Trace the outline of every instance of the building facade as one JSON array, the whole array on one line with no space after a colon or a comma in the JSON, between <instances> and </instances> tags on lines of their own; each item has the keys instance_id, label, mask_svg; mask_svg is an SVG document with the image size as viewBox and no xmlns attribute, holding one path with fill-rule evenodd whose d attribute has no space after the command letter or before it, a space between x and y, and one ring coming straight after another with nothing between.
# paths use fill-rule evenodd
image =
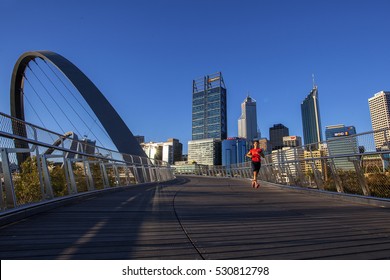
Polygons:
<instances>
[{"instance_id":1,"label":"building facade","mask_svg":"<svg viewBox=\"0 0 390 280\"><path fill-rule=\"evenodd\" d=\"M167 163L173 164L177 161L182 161L182 153L183 147L182 143L180 143L178 139L173 138L169 138L165 143L164 141L164 146L168 146L172 148L164 148L168 151L170 149L169 156L169 160L165 160L164 157L163 158L163 160L169 162ZM163 151L163 156L166 156L165 155L165 153Z\"/></svg>"},{"instance_id":2,"label":"building facade","mask_svg":"<svg viewBox=\"0 0 390 280\"><path fill-rule=\"evenodd\" d=\"M346 126L341 124L339 125L326 126L325 135L326 135L327 145L329 156L346 155L355 154L359 153L357 138L352 136L356 134L356 130L354 126ZM355 170L354 163L347 157L336 158L333 159L336 169L347 170Z\"/></svg>"},{"instance_id":3,"label":"building facade","mask_svg":"<svg viewBox=\"0 0 390 280\"><path fill-rule=\"evenodd\" d=\"M171 138L164 142L157 142L141 143L141 146L148 158L159 160L162 160L170 164L174 164L177 161L182 161L182 144L177 139Z\"/></svg>"},{"instance_id":4,"label":"building facade","mask_svg":"<svg viewBox=\"0 0 390 280\"><path fill-rule=\"evenodd\" d=\"M277 173L280 178L279 178L282 182L291 183L291 178L299 175L298 174L303 172L304 168L304 160L303 162L304 155L304 151L302 147L283 147L282 149L274 150L272 152L272 163Z\"/></svg>"},{"instance_id":5,"label":"building facade","mask_svg":"<svg viewBox=\"0 0 390 280\"><path fill-rule=\"evenodd\" d=\"M252 141L259 138L258 131L257 121L257 117L256 100L252 99L249 95L241 105L241 115L238 121L238 137L245 138L249 140L250 141Z\"/></svg>"},{"instance_id":6,"label":"building facade","mask_svg":"<svg viewBox=\"0 0 390 280\"><path fill-rule=\"evenodd\" d=\"M325 150L306 151L305 149L304 153L304 157L305 161L304 162L303 169L304 173L309 174L314 172L313 167L318 171L322 173L325 172L326 168L325 161L321 160L309 160L307 159L320 158L326 156L326 154Z\"/></svg>"},{"instance_id":7,"label":"building facade","mask_svg":"<svg viewBox=\"0 0 390 280\"><path fill-rule=\"evenodd\" d=\"M284 136L283 139L283 146L286 147L298 147L302 146L302 138L299 136Z\"/></svg>"},{"instance_id":8,"label":"building facade","mask_svg":"<svg viewBox=\"0 0 390 280\"><path fill-rule=\"evenodd\" d=\"M315 143L322 142L322 135L320 115L318 93L318 89L315 85L309 94L301 104L302 123L303 127L303 132L304 144L306 145ZM318 145L316 145L315 149L318 149Z\"/></svg>"},{"instance_id":9,"label":"building facade","mask_svg":"<svg viewBox=\"0 0 390 280\"><path fill-rule=\"evenodd\" d=\"M249 150L249 144L246 138L234 137L222 141L222 165L225 166L229 166L233 164L242 163L246 161L247 161L247 159L246 155Z\"/></svg>"},{"instance_id":10,"label":"building facade","mask_svg":"<svg viewBox=\"0 0 390 280\"><path fill-rule=\"evenodd\" d=\"M226 94L227 92L221 72L215 74L206 76L197 80L193 80L192 103L192 140L210 139L211 138L222 140L227 139L227 103Z\"/></svg>"},{"instance_id":11,"label":"building facade","mask_svg":"<svg viewBox=\"0 0 390 280\"><path fill-rule=\"evenodd\" d=\"M148 143L141 143L141 147L144 151L147 157L151 159L162 160L163 156L163 142L150 142Z\"/></svg>"},{"instance_id":12,"label":"building facade","mask_svg":"<svg viewBox=\"0 0 390 280\"><path fill-rule=\"evenodd\" d=\"M193 140L188 142L188 163L195 163L205 165L221 165L222 162L221 157L221 140L217 139L209 138L210 139Z\"/></svg>"},{"instance_id":13,"label":"building facade","mask_svg":"<svg viewBox=\"0 0 390 280\"><path fill-rule=\"evenodd\" d=\"M283 147L283 137L288 136L289 134L289 129L285 126L282 124L275 124L274 126L269 129L270 142L271 144L272 150L282 149Z\"/></svg>"},{"instance_id":14,"label":"building facade","mask_svg":"<svg viewBox=\"0 0 390 280\"><path fill-rule=\"evenodd\" d=\"M376 130L390 128L390 91L380 91L372 97L368 99L370 113L372 126L373 130L376 131ZM374 133L374 139L376 148L378 151L384 149L389 149L390 133L388 129L386 132Z\"/></svg>"}]
</instances>

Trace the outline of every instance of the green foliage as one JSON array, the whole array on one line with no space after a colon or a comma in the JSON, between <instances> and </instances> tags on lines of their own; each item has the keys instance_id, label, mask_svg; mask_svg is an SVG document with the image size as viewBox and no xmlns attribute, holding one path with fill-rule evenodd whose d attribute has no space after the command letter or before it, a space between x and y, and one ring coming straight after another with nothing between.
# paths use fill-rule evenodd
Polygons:
<instances>
[{"instance_id":1,"label":"green foliage","mask_svg":"<svg viewBox=\"0 0 390 280\"><path fill-rule=\"evenodd\" d=\"M14 181L15 193L17 200L18 204L23 204L35 202L42 200L42 196L37 165L36 157L29 157L21 166L21 170L19 174L15 176Z\"/></svg>"},{"instance_id":2,"label":"green foliage","mask_svg":"<svg viewBox=\"0 0 390 280\"><path fill-rule=\"evenodd\" d=\"M40 183L37 162L37 160L35 156L28 158L21 166L21 170L19 174L15 176L14 182L15 188L15 193L19 204L23 204L35 202L39 201L43 199ZM47 162L48 166L53 193L55 197L63 196L68 194L65 175L64 170L58 165L54 165L54 162Z\"/></svg>"},{"instance_id":3,"label":"green foliage","mask_svg":"<svg viewBox=\"0 0 390 280\"><path fill-rule=\"evenodd\" d=\"M350 171L338 170L338 174L343 185L344 191L346 193L356 194L363 195L363 192L361 187L357 178L357 175L355 171Z\"/></svg>"},{"instance_id":4,"label":"green foliage","mask_svg":"<svg viewBox=\"0 0 390 280\"><path fill-rule=\"evenodd\" d=\"M51 179L51 183L53 191L55 197L58 197L63 196L68 194L68 192L65 174L65 170L58 165L54 166L54 164L52 163L48 163L49 165L49 170Z\"/></svg>"},{"instance_id":5,"label":"green foliage","mask_svg":"<svg viewBox=\"0 0 390 280\"><path fill-rule=\"evenodd\" d=\"M41 201L43 196L40 184L37 162L36 156L34 156L29 158L22 164L20 173L14 175L15 194L16 194L18 204L23 204ZM58 164L49 161L47 162L51 184L54 196L57 197L68 195L68 188L64 169ZM78 192L86 192L88 188L87 178L82 164L74 163L72 166L72 170L75 180ZM104 189L103 179L103 175L99 164L90 164L95 189ZM115 173L113 168L109 167L106 168L109 184L112 187L117 186Z\"/></svg>"},{"instance_id":6,"label":"green foliage","mask_svg":"<svg viewBox=\"0 0 390 280\"><path fill-rule=\"evenodd\" d=\"M370 191L372 196L382 197L386 198L390 198L390 178L389 173L371 173L366 176L366 180Z\"/></svg>"},{"instance_id":7,"label":"green foliage","mask_svg":"<svg viewBox=\"0 0 390 280\"><path fill-rule=\"evenodd\" d=\"M72 170L74 177L77 190L77 192L85 192L88 190L87 185L86 177L85 175L83 166L79 164L73 163L72 166Z\"/></svg>"}]
</instances>

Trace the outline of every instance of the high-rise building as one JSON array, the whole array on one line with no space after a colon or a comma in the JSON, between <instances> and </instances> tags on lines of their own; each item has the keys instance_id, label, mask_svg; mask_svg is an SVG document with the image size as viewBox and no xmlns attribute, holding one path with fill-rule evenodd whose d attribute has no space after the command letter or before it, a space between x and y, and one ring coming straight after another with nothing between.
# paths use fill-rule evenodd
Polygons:
<instances>
[{"instance_id":1,"label":"high-rise building","mask_svg":"<svg viewBox=\"0 0 390 280\"><path fill-rule=\"evenodd\" d=\"M390 128L390 91L380 91L372 97L368 99L369 107L371 118L372 127L374 131L381 129ZM383 132L374 133L374 137L375 145L377 150L389 149L390 133L390 129Z\"/></svg>"},{"instance_id":2,"label":"high-rise building","mask_svg":"<svg viewBox=\"0 0 390 280\"><path fill-rule=\"evenodd\" d=\"M238 121L238 137L245 138L250 141L253 141L254 139L258 139L259 137L257 129L257 120L256 101L249 96L248 96L241 105L241 115Z\"/></svg>"},{"instance_id":3,"label":"high-rise building","mask_svg":"<svg viewBox=\"0 0 390 280\"><path fill-rule=\"evenodd\" d=\"M237 137L232 137L222 141L222 165L225 166L229 166L233 164L236 164L245 162L247 158L246 155L249 149L249 144L247 140L248 139Z\"/></svg>"},{"instance_id":4,"label":"high-rise building","mask_svg":"<svg viewBox=\"0 0 390 280\"><path fill-rule=\"evenodd\" d=\"M171 145L173 148L173 159L172 163L174 163L177 161L181 161L182 159L182 153L183 147L182 143L180 143L178 139L173 138L169 138L165 144L167 145ZM169 163L171 163L170 161Z\"/></svg>"},{"instance_id":5,"label":"high-rise building","mask_svg":"<svg viewBox=\"0 0 390 280\"><path fill-rule=\"evenodd\" d=\"M209 138L210 139L193 140L188 142L188 162L194 162L198 164L209 165L221 165L221 140L217 139Z\"/></svg>"},{"instance_id":6,"label":"high-rise building","mask_svg":"<svg viewBox=\"0 0 390 280\"><path fill-rule=\"evenodd\" d=\"M356 130L354 126L346 126L341 124L339 125L326 126L325 135L326 135L327 145L329 156L346 155L356 154L359 153L357 138L352 136L356 134ZM334 157L333 161L337 169L348 170L355 170L354 164L349 157L339 157L341 158Z\"/></svg>"},{"instance_id":7,"label":"high-rise building","mask_svg":"<svg viewBox=\"0 0 390 280\"><path fill-rule=\"evenodd\" d=\"M283 137L288 136L289 134L289 129L285 126L282 124L275 124L274 126L269 129L270 142L273 150L281 149L283 146Z\"/></svg>"},{"instance_id":8,"label":"high-rise building","mask_svg":"<svg viewBox=\"0 0 390 280\"><path fill-rule=\"evenodd\" d=\"M221 72L219 72L193 81L192 104L192 140L208 139L211 138L222 140L227 139L227 108L226 89Z\"/></svg>"},{"instance_id":9,"label":"high-rise building","mask_svg":"<svg viewBox=\"0 0 390 280\"><path fill-rule=\"evenodd\" d=\"M301 104L301 108L303 131L304 145L321 142L322 138L320 115L318 93L318 89L315 85L309 94ZM314 149L319 149L318 145L314 145Z\"/></svg>"}]
</instances>

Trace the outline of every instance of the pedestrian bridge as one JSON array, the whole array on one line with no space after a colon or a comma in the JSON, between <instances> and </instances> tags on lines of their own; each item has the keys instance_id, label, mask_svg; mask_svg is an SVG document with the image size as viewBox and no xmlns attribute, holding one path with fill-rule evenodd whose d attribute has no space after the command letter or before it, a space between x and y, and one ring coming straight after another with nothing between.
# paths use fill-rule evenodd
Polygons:
<instances>
[{"instance_id":1,"label":"pedestrian bridge","mask_svg":"<svg viewBox=\"0 0 390 280\"><path fill-rule=\"evenodd\" d=\"M173 180L162 183L146 183L88 193L63 200L55 200L3 215L0 233L0 259L7 259L193 259L341 259L390 259L390 204L385 201L335 193L331 194L318 190L301 189L263 182L259 189L253 189L247 179L221 178L202 176L180 176Z\"/></svg>"},{"instance_id":2,"label":"pedestrian bridge","mask_svg":"<svg viewBox=\"0 0 390 280\"><path fill-rule=\"evenodd\" d=\"M330 140L325 142L273 152L266 157L260 171L261 189L250 188L251 169L247 162L222 166L203 166L195 164L174 167L160 160L147 158L130 131L96 86L70 61L53 52L41 51L24 53L16 63L11 84L11 116L0 112L0 259L390 259L390 177L390 128ZM24 88L24 81L38 97L37 110L44 106L57 124L58 113L62 111L74 128L58 133L24 121L24 99L33 97ZM97 126L96 120L77 98L73 101L73 93L52 68L45 63L50 61L72 82L101 123L118 150L111 150L96 145L97 137L79 114L84 111ZM95 141L88 139L80 140L75 133L83 123L94 136ZM41 92L26 74L27 67L42 87ZM77 126L67 117L71 111L78 117ZM35 72L42 73L50 88L45 86ZM39 93L47 93L47 98L42 98ZM70 106L69 111L62 108L66 104ZM43 59L44 64L36 59Z\"/></svg>"}]
</instances>

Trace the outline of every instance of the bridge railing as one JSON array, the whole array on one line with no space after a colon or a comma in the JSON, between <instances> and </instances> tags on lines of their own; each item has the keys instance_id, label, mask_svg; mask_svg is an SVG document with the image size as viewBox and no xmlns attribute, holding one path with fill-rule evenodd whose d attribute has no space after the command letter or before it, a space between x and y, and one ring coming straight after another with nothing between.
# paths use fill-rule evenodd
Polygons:
<instances>
[{"instance_id":1,"label":"bridge railing","mask_svg":"<svg viewBox=\"0 0 390 280\"><path fill-rule=\"evenodd\" d=\"M297 147L288 147L274 151L263 159L259 175L260 180L305 188L311 188L341 193L356 194L390 199L390 140L390 129L382 129L376 131L341 137L335 137L323 142ZM223 177L253 178L250 161L228 166L214 166L190 165L186 168L181 168L175 171L181 173Z\"/></svg>"},{"instance_id":2,"label":"bridge railing","mask_svg":"<svg viewBox=\"0 0 390 280\"><path fill-rule=\"evenodd\" d=\"M0 112L0 178L1 182L0 195L0 205L1 211L17 208L24 205L32 205L36 203L70 195L141 183L165 181L175 178L170 165L165 162L138 156L124 154L97 146L92 141L79 140L73 133L59 134L54 132L14 118ZM26 134L21 136L18 132L17 127L25 126Z\"/></svg>"}]
</instances>

